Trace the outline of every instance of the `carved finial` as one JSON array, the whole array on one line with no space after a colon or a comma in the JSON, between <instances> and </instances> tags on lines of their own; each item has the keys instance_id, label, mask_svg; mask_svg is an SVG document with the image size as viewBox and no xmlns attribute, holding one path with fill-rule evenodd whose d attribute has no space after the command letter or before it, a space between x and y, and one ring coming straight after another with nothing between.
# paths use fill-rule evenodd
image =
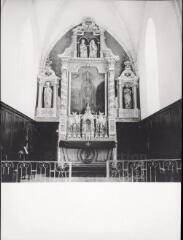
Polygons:
<instances>
[{"instance_id":1,"label":"carved finial","mask_svg":"<svg viewBox=\"0 0 183 240\"><path fill-rule=\"evenodd\" d=\"M45 75L49 76L53 74L53 71L51 67L52 61L51 62L50 58L47 58L45 65Z\"/></svg>"},{"instance_id":2,"label":"carved finial","mask_svg":"<svg viewBox=\"0 0 183 240\"><path fill-rule=\"evenodd\" d=\"M51 59L49 58L47 58L46 61L45 66L50 66L52 63Z\"/></svg>"},{"instance_id":3,"label":"carved finial","mask_svg":"<svg viewBox=\"0 0 183 240\"><path fill-rule=\"evenodd\" d=\"M89 103L87 103L85 112L87 113L91 113L91 109Z\"/></svg>"},{"instance_id":4,"label":"carved finial","mask_svg":"<svg viewBox=\"0 0 183 240\"><path fill-rule=\"evenodd\" d=\"M132 63L131 62L127 60L127 61L124 62L125 68L126 69L131 69Z\"/></svg>"}]
</instances>

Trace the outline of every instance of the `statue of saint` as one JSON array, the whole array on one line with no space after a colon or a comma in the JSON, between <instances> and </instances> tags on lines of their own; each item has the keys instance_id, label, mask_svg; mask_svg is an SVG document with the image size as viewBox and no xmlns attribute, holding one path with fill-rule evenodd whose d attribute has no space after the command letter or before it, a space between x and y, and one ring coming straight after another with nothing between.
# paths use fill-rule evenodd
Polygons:
<instances>
[{"instance_id":1,"label":"statue of saint","mask_svg":"<svg viewBox=\"0 0 183 240\"><path fill-rule=\"evenodd\" d=\"M80 114L77 114L75 111L73 114L74 121L74 125L72 126L74 126L73 131L74 129L74 134L76 137L80 137Z\"/></svg>"},{"instance_id":2,"label":"statue of saint","mask_svg":"<svg viewBox=\"0 0 183 240\"><path fill-rule=\"evenodd\" d=\"M91 109L89 103L87 103L85 113L90 114L91 114Z\"/></svg>"},{"instance_id":3,"label":"statue of saint","mask_svg":"<svg viewBox=\"0 0 183 240\"><path fill-rule=\"evenodd\" d=\"M46 82L46 86L44 90L44 107L47 108L51 108L52 96L52 91L50 82Z\"/></svg>"},{"instance_id":4,"label":"statue of saint","mask_svg":"<svg viewBox=\"0 0 183 240\"><path fill-rule=\"evenodd\" d=\"M125 108L127 109L131 109L132 107L132 92L130 88L128 87L124 89L124 100Z\"/></svg>"},{"instance_id":5,"label":"statue of saint","mask_svg":"<svg viewBox=\"0 0 183 240\"><path fill-rule=\"evenodd\" d=\"M92 82L91 74L88 71L83 74L84 78L82 83L81 86L80 94L81 98L81 103L82 109L85 109L87 105L89 105L91 109L91 111L94 111L96 107L95 92L95 88Z\"/></svg>"},{"instance_id":6,"label":"statue of saint","mask_svg":"<svg viewBox=\"0 0 183 240\"><path fill-rule=\"evenodd\" d=\"M103 113L99 111L99 115L97 117L97 124L98 134L100 137L104 137L105 136L105 132L106 120L104 116L104 113Z\"/></svg>"},{"instance_id":7,"label":"statue of saint","mask_svg":"<svg viewBox=\"0 0 183 240\"><path fill-rule=\"evenodd\" d=\"M88 56L87 51L87 47L85 43L85 41L83 38L81 41L80 48L79 46L80 50L80 57L83 58L87 58Z\"/></svg>"},{"instance_id":8,"label":"statue of saint","mask_svg":"<svg viewBox=\"0 0 183 240\"><path fill-rule=\"evenodd\" d=\"M92 58L97 58L97 46L94 40L92 39L89 46L89 57Z\"/></svg>"}]
</instances>

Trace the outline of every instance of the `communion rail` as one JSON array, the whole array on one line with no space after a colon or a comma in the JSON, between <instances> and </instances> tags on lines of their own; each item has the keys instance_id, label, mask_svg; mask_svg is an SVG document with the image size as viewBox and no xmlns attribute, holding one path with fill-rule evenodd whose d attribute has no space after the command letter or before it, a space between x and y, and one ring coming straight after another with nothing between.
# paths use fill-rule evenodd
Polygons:
<instances>
[{"instance_id":1,"label":"communion rail","mask_svg":"<svg viewBox=\"0 0 183 240\"><path fill-rule=\"evenodd\" d=\"M16 182L37 181L42 181L40 182L49 181L58 181L60 177L61 178L70 179L72 174L72 164L70 163L59 164L58 162L44 161L1 161L1 182Z\"/></svg>"},{"instance_id":2,"label":"communion rail","mask_svg":"<svg viewBox=\"0 0 183 240\"><path fill-rule=\"evenodd\" d=\"M106 163L106 181L134 182L180 182L181 180L182 164L181 159L150 159L148 160L116 160L118 161L108 160ZM69 181L75 176L72 176L74 167L71 162L61 164L55 161L13 161L7 160L5 161L1 161L1 182L23 182L34 181L38 182L63 181ZM89 170L90 164L85 165Z\"/></svg>"},{"instance_id":3,"label":"communion rail","mask_svg":"<svg viewBox=\"0 0 183 240\"><path fill-rule=\"evenodd\" d=\"M149 159L147 160L119 160L115 161L109 160L106 163L106 175L107 179L114 178L118 179L119 181L134 182L180 182L181 180L182 163L181 159Z\"/></svg>"}]
</instances>

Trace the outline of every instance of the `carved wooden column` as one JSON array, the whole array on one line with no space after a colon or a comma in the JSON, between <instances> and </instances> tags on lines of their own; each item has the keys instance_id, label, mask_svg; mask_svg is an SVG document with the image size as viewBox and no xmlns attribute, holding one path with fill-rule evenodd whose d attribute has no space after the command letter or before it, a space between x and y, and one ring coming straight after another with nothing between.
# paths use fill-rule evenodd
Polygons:
<instances>
[{"instance_id":1,"label":"carved wooden column","mask_svg":"<svg viewBox=\"0 0 183 240\"><path fill-rule=\"evenodd\" d=\"M62 62L62 67L61 72L62 70L61 85L61 107L60 111L61 115L67 115L67 106L68 100L67 102L68 96L67 97L68 87L68 67L66 62Z\"/></svg>"},{"instance_id":2,"label":"carved wooden column","mask_svg":"<svg viewBox=\"0 0 183 240\"><path fill-rule=\"evenodd\" d=\"M58 96L57 92L58 88L58 83L56 82L54 83L53 92L53 108L57 108L57 94Z\"/></svg>"},{"instance_id":3,"label":"carved wooden column","mask_svg":"<svg viewBox=\"0 0 183 240\"><path fill-rule=\"evenodd\" d=\"M137 82L134 82L133 89L133 101L134 109L137 109Z\"/></svg>"},{"instance_id":4,"label":"carved wooden column","mask_svg":"<svg viewBox=\"0 0 183 240\"><path fill-rule=\"evenodd\" d=\"M108 115L109 137L114 138L112 139L116 140L116 117L115 100L115 83L114 79L115 73L114 69L115 71L114 65L115 67L115 61L114 59L109 61L108 70Z\"/></svg>"},{"instance_id":5,"label":"carved wooden column","mask_svg":"<svg viewBox=\"0 0 183 240\"><path fill-rule=\"evenodd\" d=\"M118 108L121 108L121 101L122 95L121 88L121 84L119 80L118 81Z\"/></svg>"},{"instance_id":6,"label":"carved wooden column","mask_svg":"<svg viewBox=\"0 0 183 240\"><path fill-rule=\"evenodd\" d=\"M60 139L64 140L66 139L67 131L67 120L68 102L68 64L67 59L62 59L62 63L61 70L62 74L61 79L61 104L60 108L59 125L59 133Z\"/></svg>"},{"instance_id":7,"label":"carved wooden column","mask_svg":"<svg viewBox=\"0 0 183 240\"><path fill-rule=\"evenodd\" d=\"M39 87L38 100L38 108L42 108L42 99L43 87L43 83L40 79L39 82Z\"/></svg>"},{"instance_id":8,"label":"carved wooden column","mask_svg":"<svg viewBox=\"0 0 183 240\"><path fill-rule=\"evenodd\" d=\"M114 116L116 115L115 110L115 86L114 82L115 84L114 75L115 77L114 66L115 62L114 61L110 61L108 71L108 116Z\"/></svg>"},{"instance_id":9,"label":"carved wooden column","mask_svg":"<svg viewBox=\"0 0 183 240\"><path fill-rule=\"evenodd\" d=\"M123 100L124 86L125 86L123 82L121 84L121 109L125 108L123 106Z\"/></svg>"},{"instance_id":10,"label":"carved wooden column","mask_svg":"<svg viewBox=\"0 0 183 240\"><path fill-rule=\"evenodd\" d=\"M119 83L118 81L118 108L123 109L123 93L124 83L120 80L122 79L118 79Z\"/></svg>"}]
</instances>

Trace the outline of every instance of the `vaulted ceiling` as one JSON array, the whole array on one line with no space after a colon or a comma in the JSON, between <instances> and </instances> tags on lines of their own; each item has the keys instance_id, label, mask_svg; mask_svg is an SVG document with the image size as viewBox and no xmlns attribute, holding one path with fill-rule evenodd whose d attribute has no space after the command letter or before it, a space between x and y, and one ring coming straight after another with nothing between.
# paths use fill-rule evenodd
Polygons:
<instances>
[{"instance_id":1,"label":"vaulted ceiling","mask_svg":"<svg viewBox=\"0 0 183 240\"><path fill-rule=\"evenodd\" d=\"M161 66L159 74L162 80L161 88L166 82L169 86L172 78L170 66L176 67L176 72L180 71L175 60L179 58L179 45L181 45L181 11L182 5L180 0L145 1L129 0L56 0L6 0L1 1L2 13L1 19L2 31L2 86L2 100L33 118L36 99L37 75L40 65L48 55L59 39L70 29L81 22L83 17L90 16L96 21L96 23L108 31L118 42L123 48L130 58L136 63L141 79L143 79L143 74L140 68L145 65L142 61L145 55L141 54L144 50L146 26L148 18L152 18L156 26L158 41L159 61ZM173 96L172 101L180 96L178 92L180 83L175 89L173 95L171 87L168 94ZM19 88L19 96L18 98L13 88ZM170 102L162 100L162 107ZM172 49L172 44L177 47L174 53ZM142 103L146 101L142 97ZM169 56L168 51L172 51Z\"/></svg>"}]
</instances>

